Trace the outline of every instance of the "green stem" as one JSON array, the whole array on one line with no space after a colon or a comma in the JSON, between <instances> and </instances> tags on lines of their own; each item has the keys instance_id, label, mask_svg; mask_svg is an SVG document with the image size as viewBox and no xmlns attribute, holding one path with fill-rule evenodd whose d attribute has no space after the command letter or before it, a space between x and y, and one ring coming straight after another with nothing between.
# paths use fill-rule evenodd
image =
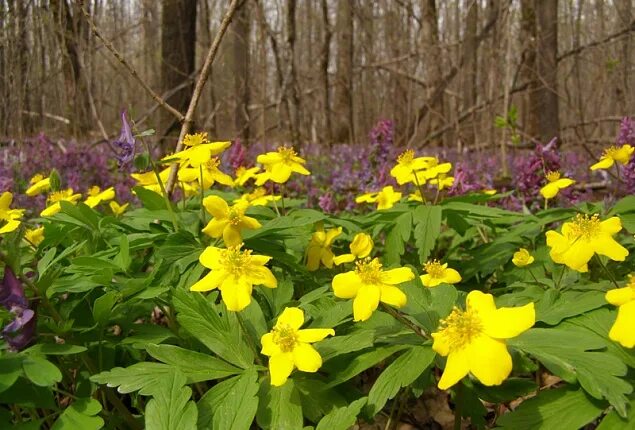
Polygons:
<instances>
[{"instance_id":1,"label":"green stem","mask_svg":"<svg viewBox=\"0 0 635 430\"><path fill-rule=\"evenodd\" d=\"M532 270L529 268L527 268L527 269L531 276L534 281L539 285L544 286L544 284L538 281Z\"/></svg>"},{"instance_id":2,"label":"green stem","mask_svg":"<svg viewBox=\"0 0 635 430\"><path fill-rule=\"evenodd\" d=\"M426 202L424 196L423 189L414 170L412 170L412 173L416 184L419 190L421 199L422 199L422 204L426 204Z\"/></svg>"},{"instance_id":3,"label":"green stem","mask_svg":"<svg viewBox=\"0 0 635 430\"><path fill-rule=\"evenodd\" d=\"M560 285L562 281L564 273L566 269L566 266L562 266L562 270L559 277L558 282L556 284L556 289L558 290L560 289Z\"/></svg>"},{"instance_id":4,"label":"green stem","mask_svg":"<svg viewBox=\"0 0 635 430\"><path fill-rule=\"evenodd\" d=\"M165 187L160 177L157 165L152 158L149 146L144 139L139 139L142 141L148 152L148 159L150 163L156 178L171 218L175 231L178 232L179 230L179 226L177 220L176 214L175 214L171 203Z\"/></svg>"},{"instance_id":5,"label":"green stem","mask_svg":"<svg viewBox=\"0 0 635 430\"><path fill-rule=\"evenodd\" d=\"M600 265L604 270L612 283L614 284L616 288L620 288L620 287L617 282L612 273L608 270L607 266L603 263L600 257L596 254L594 256Z\"/></svg>"},{"instance_id":6,"label":"green stem","mask_svg":"<svg viewBox=\"0 0 635 430\"><path fill-rule=\"evenodd\" d=\"M282 211L284 215L286 215L286 211L284 198L284 194L285 188L284 184L280 184L279 189L281 197L281 201Z\"/></svg>"},{"instance_id":7,"label":"green stem","mask_svg":"<svg viewBox=\"0 0 635 430\"><path fill-rule=\"evenodd\" d=\"M199 165L200 190L200 215L203 227L205 224L205 210L203 204L204 197L203 178L203 169L202 165Z\"/></svg>"},{"instance_id":8,"label":"green stem","mask_svg":"<svg viewBox=\"0 0 635 430\"><path fill-rule=\"evenodd\" d=\"M454 427L453 425L454 430L461 430L462 426L462 406L463 396L462 389L463 387L460 381L456 386L455 392L455 396Z\"/></svg>"},{"instance_id":9,"label":"green stem","mask_svg":"<svg viewBox=\"0 0 635 430\"><path fill-rule=\"evenodd\" d=\"M426 340L426 341L430 339L428 335L422 328L418 326L408 319L397 310L385 304L381 303L382 310L388 313L405 326L411 330L416 334Z\"/></svg>"},{"instance_id":10,"label":"green stem","mask_svg":"<svg viewBox=\"0 0 635 430\"><path fill-rule=\"evenodd\" d=\"M240 326L241 330L244 334L248 344L254 353L255 358L257 365L263 365L263 364L260 358L260 354L258 350L256 341L248 330L242 319L240 312L235 312L236 316Z\"/></svg>"}]
</instances>

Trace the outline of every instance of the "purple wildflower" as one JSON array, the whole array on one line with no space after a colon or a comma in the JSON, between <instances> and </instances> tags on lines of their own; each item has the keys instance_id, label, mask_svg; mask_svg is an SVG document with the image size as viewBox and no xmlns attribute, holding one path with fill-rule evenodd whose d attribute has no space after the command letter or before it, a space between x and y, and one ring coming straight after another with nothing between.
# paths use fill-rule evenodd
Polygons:
<instances>
[{"instance_id":1,"label":"purple wildflower","mask_svg":"<svg viewBox=\"0 0 635 430\"><path fill-rule=\"evenodd\" d=\"M624 117L620 123L620 127L616 141L616 145L619 146L627 145L635 146L635 120L629 117ZM627 165L622 169L627 193L631 194L635 193L635 157L633 157Z\"/></svg>"},{"instance_id":2,"label":"purple wildflower","mask_svg":"<svg viewBox=\"0 0 635 430\"><path fill-rule=\"evenodd\" d=\"M126 112L125 110L121 112L122 126L118 139L112 142L113 147L117 149L115 156L120 167L127 165L134 159L135 151L136 141L132 133L130 125L127 120L126 116Z\"/></svg>"},{"instance_id":3,"label":"purple wildflower","mask_svg":"<svg viewBox=\"0 0 635 430\"><path fill-rule=\"evenodd\" d=\"M234 171L240 167L245 165L245 158L246 152L244 147L241 143L240 139L236 139L231 148L229 152L229 163L231 167Z\"/></svg>"},{"instance_id":4,"label":"purple wildflower","mask_svg":"<svg viewBox=\"0 0 635 430\"><path fill-rule=\"evenodd\" d=\"M2 329L2 336L14 350L20 350L27 346L33 338L35 327L35 312L28 307L28 302L25 296L22 285L16 277L12 270L9 266L5 266L3 280L0 286L0 304L6 308L10 313L14 315L14 319Z\"/></svg>"}]
</instances>

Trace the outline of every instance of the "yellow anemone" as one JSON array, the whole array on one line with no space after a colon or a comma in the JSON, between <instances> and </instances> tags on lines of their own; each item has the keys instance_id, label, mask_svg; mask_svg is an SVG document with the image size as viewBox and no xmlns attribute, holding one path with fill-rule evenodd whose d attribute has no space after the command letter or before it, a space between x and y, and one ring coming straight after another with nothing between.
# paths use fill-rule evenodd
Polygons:
<instances>
[{"instance_id":1,"label":"yellow anemone","mask_svg":"<svg viewBox=\"0 0 635 430\"><path fill-rule=\"evenodd\" d=\"M299 157L293 148L283 146L278 148L276 152L270 152L257 156L257 162L264 166L265 171L257 176L256 185L261 186L268 180L281 184L288 181L292 173L298 173L302 175L310 175L310 172L303 166L306 162L303 158Z\"/></svg>"},{"instance_id":2,"label":"yellow anemone","mask_svg":"<svg viewBox=\"0 0 635 430\"><path fill-rule=\"evenodd\" d=\"M278 318L276 324L270 332L262 336L261 340L262 348L261 353L269 357L269 367L272 386L282 386L287 380L294 368L304 372L314 373L322 366L322 359L320 355L311 344L322 340L330 335L335 335L334 330L321 328L311 329L300 329L304 322L304 313L300 308L292 307L287 307Z\"/></svg>"},{"instance_id":3,"label":"yellow anemone","mask_svg":"<svg viewBox=\"0 0 635 430\"><path fill-rule=\"evenodd\" d=\"M12 202L13 196L11 192L5 191L0 197L0 221L7 221L0 229L0 234L8 233L14 231L19 227L21 223L21 219L24 213L24 209L9 209Z\"/></svg>"},{"instance_id":4,"label":"yellow anemone","mask_svg":"<svg viewBox=\"0 0 635 430\"><path fill-rule=\"evenodd\" d=\"M550 257L554 262L566 265L570 268L580 272L588 272L587 264L594 254L604 255L615 261L624 261L629 251L611 237L622 229L621 220L617 217L613 217L601 222L598 215L586 215L578 214L572 221L564 223L562 227L562 233L551 231L546 232L546 243L551 248Z\"/></svg>"},{"instance_id":5,"label":"yellow anemone","mask_svg":"<svg viewBox=\"0 0 635 430\"><path fill-rule=\"evenodd\" d=\"M618 307L618 314L614 323L609 332L609 338L627 348L633 348L635 345L635 330L632 329L635 327L635 276L629 274L629 280L626 287L609 290L604 297L609 303Z\"/></svg>"},{"instance_id":6,"label":"yellow anemone","mask_svg":"<svg viewBox=\"0 0 635 430\"><path fill-rule=\"evenodd\" d=\"M575 183L575 181L571 179L567 178L561 178L561 174L558 172L549 172L546 174L547 184L540 189L540 194L546 199L551 199L555 197L561 189L565 189Z\"/></svg>"},{"instance_id":7,"label":"yellow anemone","mask_svg":"<svg viewBox=\"0 0 635 430\"><path fill-rule=\"evenodd\" d=\"M226 246L236 246L242 243L241 229L256 229L262 226L256 219L245 215L247 205L240 203L233 205L231 208L224 199L213 195L206 197L203 201L204 208L214 217L201 232L211 237L216 238L222 237Z\"/></svg>"},{"instance_id":8,"label":"yellow anemone","mask_svg":"<svg viewBox=\"0 0 635 430\"><path fill-rule=\"evenodd\" d=\"M353 240L349 246L350 254L345 254L334 257L333 261L336 266L344 263L352 262L356 260L368 257L373 249L374 244L371 236L365 233L359 233L354 236Z\"/></svg>"},{"instance_id":9,"label":"yellow anemone","mask_svg":"<svg viewBox=\"0 0 635 430\"><path fill-rule=\"evenodd\" d=\"M241 203L246 204L252 206L266 206L269 202L281 200L281 195L268 195L267 190L263 187L258 187L251 193L242 194L240 198L234 200L234 203Z\"/></svg>"},{"instance_id":10,"label":"yellow anemone","mask_svg":"<svg viewBox=\"0 0 635 430\"><path fill-rule=\"evenodd\" d=\"M438 388L445 390L454 385L470 373L486 386L500 385L509 375L512 369L512 359L507 349L505 339L513 338L535 325L535 312L533 302L521 307L512 308L506 307L497 309L492 295L472 290L466 298L466 311L455 308L441 323L438 331L431 334L434 340L432 348L437 354L448 357Z\"/></svg>"},{"instance_id":11,"label":"yellow anemone","mask_svg":"<svg viewBox=\"0 0 635 430\"><path fill-rule=\"evenodd\" d=\"M73 189L69 188L68 189L54 192L49 195L47 201L48 206L39 214L44 217L51 216L57 213L61 210L61 201L66 201L72 204L74 204L81 198L81 194L74 194Z\"/></svg>"},{"instance_id":12,"label":"yellow anemone","mask_svg":"<svg viewBox=\"0 0 635 430\"><path fill-rule=\"evenodd\" d=\"M388 209L394 206L394 204L400 200L402 195L401 192L395 192L393 186L385 186L382 190L378 192L374 192L366 193L356 198L356 203L377 203L377 209L380 210Z\"/></svg>"},{"instance_id":13,"label":"yellow anemone","mask_svg":"<svg viewBox=\"0 0 635 430\"><path fill-rule=\"evenodd\" d=\"M190 183L195 182L201 185L201 180L204 189L209 189L216 182L229 186L233 186L234 182L232 178L219 169L220 161L217 157L213 157L197 168L191 167L183 167L178 170L178 180L185 183Z\"/></svg>"},{"instance_id":14,"label":"yellow anemone","mask_svg":"<svg viewBox=\"0 0 635 430\"><path fill-rule=\"evenodd\" d=\"M138 173L131 173L131 177L137 182L137 185L160 194L162 193L161 186L158 181L156 175L154 171L148 171L150 172ZM164 187L169 177L170 172L171 168L167 167L159 172L159 177Z\"/></svg>"},{"instance_id":15,"label":"yellow anemone","mask_svg":"<svg viewBox=\"0 0 635 430\"><path fill-rule=\"evenodd\" d=\"M190 291L209 291L216 288L220 290L222 299L229 311L241 311L250 304L252 292L254 285L262 285L269 288L277 288L277 280L271 270L264 266L272 257L252 254L252 250L241 250L242 244L224 249L208 246L199 258L199 262L205 267L211 270L207 275L190 287Z\"/></svg>"},{"instance_id":16,"label":"yellow anemone","mask_svg":"<svg viewBox=\"0 0 635 430\"><path fill-rule=\"evenodd\" d=\"M235 184L242 187L250 179L256 179L257 175L260 171L260 167L257 166L252 168L248 168L241 166L236 169L235 174L235 178L234 180Z\"/></svg>"},{"instance_id":17,"label":"yellow anemone","mask_svg":"<svg viewBox=\"0 0 635 430\"><path fill-rule=\"evenodd\" d=\"M513 255L512 261L515 266L520 267L524 267L529 265L533 263L535 259L529 252L526 248L521 248L517 251Z\"/></svg>"},{"instance_id":18,"label":"yellow anemone","mask_svg":"<svg viewBox=\"0 0 635 430\"><path fill-rule=\"evenodd\" d=\"M182 167L189 166L198 169L199 166L203 165L212 159L212 157L221 153L231 145L230 141L202 143L192 146L190 146L180 152L168 155L161 160L164 162L178 162Z\"/></svg>"},{"instance_id":19,"label":"yellow anemone","mask_svg":"<svg viewBox=\"0 0 635 430\"><path fill-rule=\"evenodd\" d=\"M377 258L372 260L368 257L357 262L355 270L339 274L333 277L332 285L335 297L347 299L354 298L353 305L353 311L354 321L364 321L370 318L372 314L377 308L380 302L399 308L404 306L407 301L406 295L395 285L412 280L415 276L411 269L405 267L388 270L382 270L382 265Z\"/></svg>"},{"instance_id":20,"label":"yellow anemone","mask_svg":"<svg viewBox=\"0 0 635 430\"><path fill-rule=\"evenodd\" d=\"M612 146L606 149L598 162L594 164L590 167L591 170L606 169L611 168L616 161L624 165L628 164L632 155L635 150L635 148L627 144L620 147Z\"/></svg>"},{"instance_id":21,"label":"yellow anemone","mask_svg":"<svg viewBox=\"0 0 635 430\"><path fill-rule=\"evenodd\" d=\"M409 149L400 154L397 159L397 164L391 169L390 173L396 180L399 185L401 185L415 181L414 173L417 171L428 168L436 159L435 157L415 157L415 152Z\"/></svg>"},{"instance_id":22,"label":"yellow anemone","mask_svg":"<svg viewBox=\"0 0 635 430\"><path fill-rule=\"evenodd\" d=\"M426 274L420 276L421 281L425 287L435 287L443 283L450 284L454 284L460 282L462 279L458 271L448 267L448 263L441 264L437 259L425 263L424 268Z\"/></svg>"},{"instance_id":23,"label":"yellow anemone","mask_svg":"<svg viewBox=\"0 0 635 430\"><path fill-rule=\"evenodd\" d=\"M342 232L342 228L339 227L325 231L321 223L317 226L317 231L313 233L307 251L307 269L311 271L319 270L320 262L326 267L329 268L333 267L334 254L331 250L331 246L333 242Z\"/></svg>"},{"instance_id":24,"label":"yellow anemone","mask_svg":"<svg viewBox=\"0 0 635 430\"><path fill-rule=\"evenodd\" d=\"M34 196L40 194L49 190L50 188L50 178L44 176L40 174L36 174L35 176L30 179L29 186L25 193L28 196Z\"/></svg>"},{"instance_id":25,"label":"yellow anemone","mask_svg":"<svg viewBox=\"0 0 635 430\"><path fill-rule=\"evenodd\" d=\"M115 192L113 187L110 187L103 191L98 186L94 186L89 189L87 198L84 203L89 207L94 208L102 202L113 200L115 197Z\"/></svg>"},{"instance_id":26,"label":"yellow anemone","mask_svg":"<svg viewBox=\"0 0 635 430\"><path fill-rule=\"evenodd\" d=\"M113 200L109 202L109 206L114 215L117 216L122 215L129 205L129 203L124 203L126 204L121 205L117 202Z\"/></svg>"},{"instance_id":27,"label":"yellow anemone","mask_svg":"<svg viewBox=\"0 0 635 430\"><path fill-rule=\"evenodd\" d=\"M41 227L33 229L26 229L24 239L36 248L44 239L44 227Z\"/></svg>"}]
</instances>

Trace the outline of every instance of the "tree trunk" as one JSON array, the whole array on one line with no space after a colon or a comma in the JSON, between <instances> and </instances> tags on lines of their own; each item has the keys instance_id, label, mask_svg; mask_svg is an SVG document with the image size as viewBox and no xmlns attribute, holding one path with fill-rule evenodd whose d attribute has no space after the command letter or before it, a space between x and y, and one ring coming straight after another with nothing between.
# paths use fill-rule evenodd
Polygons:
<instances>
[{"instance_id":1,"label":"tree trunk","mask_svg":"<svg viewBox=\"0 0 635 430\"><path fill-rule=\"evenodd\" d=\"M430 98L435 87L440 84L442 77L441 60L442 56L439 41L438 20L435 0L422 0L421 39L421 43L422 49L425 55L425 76L430 89L426 95L426 99ZM424 128L423 133L416 133L419 135L424 135L428 133L441 128L443 124L444 112L444 97L442 93L429 108L430 113L428 125Z\"/></svg>"},{"instance_id":2,"label":"tree trunk","mask_svg":"<svg viewBox=\"0 0 635 430\"><path fill-rule=\"evenodd\" d=\"M300 101L298 91L297 72L296 68L297 64L296 41L296 0L287 0L286 35L287 53L288 57L288 81L286 85L285 91L288 95L290 116L290 120L291 140L293 145L298 145L300 137L299 131L301 122L300 119Z\"/></svg>"},{"instance_id":3,"label":"tree trunk","mask_svg":"<svg viewBox=\"0 0 635 430\"><path fill-rule=\"evenodd\" d=\"M193 73L195 69L196 15L196 0L162 0L161 41L161 91L165 92L177 87ZM188 86L176 92L165 100L182 113L186 111L193 88L193 84ZM161 112L161 137L174 133L178 133L177 120L170 114L166 112ZM164 142L164 148L169 144L169 142Z\"/></svg>"},{"instance_id":4,"label":"tree trunk","mask_svg":"<svg viewBox=\"0 0 635 430\"><path fill-rule=\"evenodd\" d=\"M559 137L559 104L557 78L558 22L558 0L536 1L536 11L537 43L536 50L537 70L540 81L540 86L536 92L537 96L535 100L539 124L538 128L540 140L545 143L555 137Z\"/></svg>"},{"instance_id":5,"label":"tree trunk","mask_svg":"<svg viewBox=\"0 0 635 430\"><path fill-rule=\"evenodd\" d=\"M462 96L462 111L469 109L476 105L477 101L477 94L476 87L477 83L478 51L478 47L476 38L478 30L478 2L473 0L470 4L465 25L463 48L466 60L463 69ZM467 122L465 129L462 130L463 143L469 147L474 146L475 140L475 121L476 115L472 114L472 120Z\"/></svg>"},{"instance_id":6,"label":"tree trunk","mask_svg":"<svg viewBox=\"0 0 635 430\"><path fill-rule=\"evenodd\" d=\"M338 11L336 27L337 41L337 59L336 82L334 94L334 111L338 113L334 122L334 133L333 137L336 142L353 142L354 138L352 84L353 62L353 5L351 0L338 0Z\"/></svg>"},{"instance_id":7,"label":"tree trunk","mask_svg":"<svg viewBox=\"0 0 635 430\"><path fill-rule=\"evenodd\" d=\"M321 0L321 15L323 27L323 42L320 61L320 78L323 89L323 115L324 137L328 145L332 144L332 130L330 110L330 99L329 82L328 69L330 53L330 44L332 36L332 31L329 23L328 14L328 7L327 0Z\"/></svg>"},{"instance_id":8,"label":"tree trunk","mask_svg":"<svg viewBox=\"0 0 635 430\"><path fill-rule=\"evenodd\" d=\"M522 123L525 133L532 137L537 137L539 134L539 123L538 110L540 102L539 99L540 95L537 90L540 81L537 74L536 53L536 41L537 37L535 4L535 0L521 0L521 20L520 43L522 47L521 51L520 82L521 85L527 85L527 90L526 95L523 100L522 117Z\"/></svg>"},{"instance_id":9,"label":"tree trunk","mask_svg":"<svg viewBox=\"0 0 635 430\"><path fill-rule=\"evenodd\" d=\"M231 25L232 29L232 69L234 80L235 107L234 116L235 132L236 136L246 141L250 138L249 120L249 111L248 111L250 99L249 83L249 38L250 34L249 17L249 5L247 4L239 9Z\"/></svg>"}]
</instances>

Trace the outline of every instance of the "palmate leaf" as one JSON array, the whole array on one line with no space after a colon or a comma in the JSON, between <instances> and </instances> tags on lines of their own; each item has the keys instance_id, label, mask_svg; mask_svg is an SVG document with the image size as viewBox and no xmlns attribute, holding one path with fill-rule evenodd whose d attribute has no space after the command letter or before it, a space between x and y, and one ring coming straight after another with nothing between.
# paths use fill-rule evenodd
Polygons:
<instances>
[{"instance_id":1,"label":"palmate leaf","mask_svg":"<svg viewBox=\"0 0 635 430\"><path fill-rule=\"evenodd\" d=\"M563 387L553 390L543 391L537 396L524 402L514 411L500 417L496 423L501 429L520 430L579 429L597 418L604 411L604 404L587 396L583 390L574 390L569 387Z\"/></svg>"},{"instance_id":2,"label":"palmate leaf","mask_svg":"<svg viewBox=\"0 0 635 430\"><path fill-rule=\"evenodd\" d=\"M258 425L263 429L280 430L293 430L303 428L303 415L300 394L296 388L293 379L289 379L284 385L277 387L271 385L269 378L264 378L261 382L259 394L260 402L258 407L257 418Z\"/></svg>"},{"instance_id":3,"label":"palmate leaf","mask_svg":"<svg viewBox=\"0 0 635 430\"><path fill-rule=\"evenodd\" d=\"M412 233L412 225L413 217L411 212L405 212L396 217L393 227L387 233L383 258L384 263L388 266L398 264L400 261L400 257L405 253L405 245Z\"/></svg>"},{"instance_id":4,"label":"palmate leaf","mask_svg":"<svg viewBox=\"0 0 635 430\"><path fill-rule=\"evenodd\" d=\"M364 397L354 401L347 406L335 409L321 419L316 428L316 430L346 430L350 428L354 425L361 410L364 406L368 398Z\"/></svg>"},{"instance_id":5,"label":"palmate leaf","mask_svg":"<svg viewBox=\"0 0 635 430\"><path fill-rule=\"evenodd\" d=\"M126 368L117 367L107 371L91 376L90 380L100 384L106 384L110 387L118 387L117 391L124 394L139 390L141 395L153 395L159 387L161 381L173 371L173 367L164 363L140 362Z\"/></svg>"},{"instance_id":6,"label":"palmate leaf","mask_svg":"<svg viewBox=\"0 0 635 430\"><path fill-rule=\"evenodd\" d=\"M146 349L153 358L177 368L187 377L188 383L193 383L210 380L223 378L240 373L241 369L213 356L181 348L177 346L169 345L151 345L146 345Z\"/></svg>"},{"instance_id":7,"label":"palmate leaf","mask_svg":"<svg viewBox=\"0 0 635 430\"><path fill-rule=\"evenodd\" d=\"M560 327L547 329L538 328L527 331L516 338L508 340L508 344L532 355L554 374L571 383L577 381L588 394L598 399L606 398L622 416L626 416L626 408L628 401L626 394L632 393L632 386L621 377L626 375L627 368L623 361L605 351L596 351L605 347L605 342L588 330L564 324Z\"/></svg>"},{"instance_id":8,"label":"palmate leaf","mask_svg":"<svg viewBox=\"0 0 635 430\"><path fill-rule=\"evenodd\" d=\"M196 426L198 413L196 405L191 399L192 390L186 386L186 376L176 369L172 369L165 377L161 379L153 394L153 398L148 402L145 412L145 425L147 430L171 430L175 429L184 430L195 430Z\"/></svg>"},{"instance_id":9,"label":"palmate leaf","mask_svg":"<svg viewBox=\"0 0 635 430\"><path fill-rule=\"evenodd\" d=\"M413 219L415 226L414 234L416 247L417 247L421 264L425 263L428 259L432 250L433 250L437 239L441 232L442 212L441 206L434 206L420 205L413 211Z\"/></svg>"}]
</instances>

